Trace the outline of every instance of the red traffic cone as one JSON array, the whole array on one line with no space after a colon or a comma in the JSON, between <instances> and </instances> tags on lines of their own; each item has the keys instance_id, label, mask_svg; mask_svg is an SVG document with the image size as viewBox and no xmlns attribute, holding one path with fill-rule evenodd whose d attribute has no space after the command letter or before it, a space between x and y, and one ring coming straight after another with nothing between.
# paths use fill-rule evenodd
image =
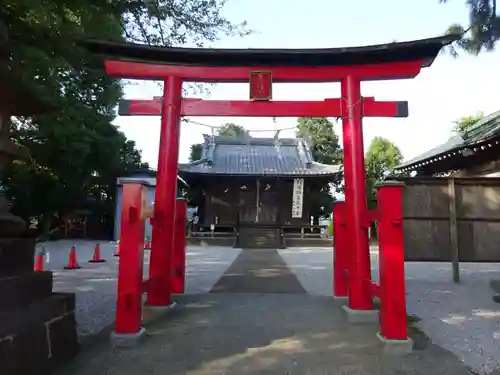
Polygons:
<instances>
[{"instance_id":1,"label":"red traffic cone","mask_svg":"<svg viewBox=\"0 0 500 375\"><path fill-rule=\"evenodd\" d=\"M119 257L120 247L120 241L117 241L117 245L115 251L115 253L113 254L115 257Z\"/></svg>"},{"instance_id":2,"label":"red traffic cone","mask_svg":"<svg viewBox=\"0 0 500 375\"><path fill-rule=\"evenodd\" d=\"M69 254L68 265L63 268L69 270L75 269L79 269L81 268L77 263L76 249L76 245L73 245L70 250Z\"/></svg>"},{"instance_id":3,"label":"red traffic cone","mask_svg":"<svg viewBox=\"0 0 500 375\"><path fill-rule=\"evenodd\" d=\"M37 272L43 272L44 270L44 261L45 249L43 248L37 253L34 267L34 271Z\"/></svg>"},{"instance_id":4,"label":"red traffic cone","mask_svg":"<svg viewBox=\"0 0 500 375\"><path fill-rule=\"evenodd\" d=\"M95 248L94 247L93 259L89 260L90 263L99 263L106 262L106 260L101 258L100 245L99 243L96 243Z\"/></svg>"},{"instance_id":5,"label":"red traffic cone","mask_svg":"<svg viewBox=\"0 0 500 375\"><path fill-rule=\"evenodd\" d=\"M151 243L149 239L149 237L146 241L144 248L144 249L149 250L151 249Z\"/></svg>"}]
</instances>

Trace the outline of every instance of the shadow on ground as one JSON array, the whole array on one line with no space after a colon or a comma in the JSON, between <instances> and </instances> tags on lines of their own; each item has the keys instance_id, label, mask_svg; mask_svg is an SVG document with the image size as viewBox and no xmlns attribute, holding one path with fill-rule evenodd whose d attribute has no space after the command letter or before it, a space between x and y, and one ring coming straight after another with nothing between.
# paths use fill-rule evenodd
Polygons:
<instances>
[{"instance_id":1,"label":"shadow on ground","mask_svg":"<svg viewBox=\"0 0 500 375\"><path fill-rule=\"evenodd\" d=\"M108 344L101 344L84 353L61 374L84 375L104 374L111 375L147 374L156 375L285 374L423 374L446 374L463 375L471 373L452 354L432 344L424 350L402 357L384 355L380 344L375 336L376 326L351 326L346 324L339 306L331 298L306 295L269 294L265 295L245 294L208 294L184 298L178 310L167 319L157 320L148 327L148 335L140 345L133 349L114 349Z\"/></svg>"}]
</instances>

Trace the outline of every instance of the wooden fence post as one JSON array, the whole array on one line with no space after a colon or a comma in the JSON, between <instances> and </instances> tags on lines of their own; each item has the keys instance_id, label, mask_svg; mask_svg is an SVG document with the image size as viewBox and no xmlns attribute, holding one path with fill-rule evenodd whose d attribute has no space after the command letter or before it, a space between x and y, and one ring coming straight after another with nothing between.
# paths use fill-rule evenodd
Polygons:
<instances>
[{"instance_id":1,"label":"wooden fence post","mask_svg":"<svg viewBox=\"0 0 500 375\"><path fill-rule=\"evenodd\" d=\"M459 253L458 237L457 222L456 201L456 197L455 178L449 178L448 181L449 208L449 219L450 241L450 247L452 262L453 280L456 284L460 282L460 276Z\"/></svg>"}]
</instances>

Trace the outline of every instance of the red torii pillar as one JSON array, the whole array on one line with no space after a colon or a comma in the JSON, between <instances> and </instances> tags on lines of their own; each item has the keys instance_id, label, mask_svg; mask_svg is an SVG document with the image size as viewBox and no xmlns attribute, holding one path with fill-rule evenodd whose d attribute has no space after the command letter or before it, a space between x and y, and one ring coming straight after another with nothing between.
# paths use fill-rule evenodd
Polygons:
<instances>
[{"instance_id":1,"label":"red torii pillar","mask_svg":"<svg viewBox=\"0 0 500 375\"><path fill-rule=\"evenodd\" d=\"M187 239L186 241L187 221L187 201L183 198L177 198L176 205L174 231L175 229L174 243L172 257L173 264L172 285L172 293L178 294L185 292L186 274L186 247Z\"/></svg>"},{"instance_id":2,"label":"red torii pillar","mask_svg":"<svg viewBox=\"0 0 500 375\"><path fill-rule=\"evenodd\" d=\"M368 232L368 216L366 196L366 175L364 161L364 147L362 125L362 112L361 81L358 77L347 76L341 83L341 94L345 101L347 111L343 114L342 121L344 157L344 169L346 217L347 227L353 250L350 256L348 269L349 285L349 308L356 310L370 310L374 307L371 295L364 285L364 281L371 278L371 271Z\"/></svg>"},{"instance_id":3,"label":"red torii pillar","mask_svg":"<svg viewBox=\"0 0 500 375\"><path fill-rule=\"evenodd\" d=\"M348 270L349 268L349 254L347 249L349 244L347 242L348 239L346 231L346 218L345 201L337 201L332 205L333 233L333 297L339 299L347 299L349 295Z\"/></svg>"},{"instance_id":4,"label":"red torii pillar","mask_svg":"<svg viewBox=\"0 0 500 375\"><path fill-rule=\"evenodd\" d=\"M150 282L147 303L152 306L167 306L171 304L172 284L171 272L172 266L172 252L174 241L175 206L177 186L177 176L180 130L180 122L182 87L182 81L179 77L171 76L164 79L164 95L161 104L161 123L159 152L157 172L157 187L155 193L155 201L154 210L155 224L152 230L152 239L149 275Z\"/></svg>"}]
</instances>

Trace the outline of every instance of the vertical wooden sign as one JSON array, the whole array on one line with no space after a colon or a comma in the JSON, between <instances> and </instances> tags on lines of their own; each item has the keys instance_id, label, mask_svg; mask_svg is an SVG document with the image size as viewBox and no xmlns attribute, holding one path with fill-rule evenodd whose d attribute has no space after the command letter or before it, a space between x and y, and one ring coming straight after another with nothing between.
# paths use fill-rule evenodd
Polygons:
<instances>
[{"instance_id":1,"label":"vertical wooden sign","mask_svg":"<svg viewBox=\"0 0 500 375\"><path fill-rule=\"evenodd\" d=\"M302 218L303 210L303 205L304 183L304 179L294 179L293 189L292 206L292 218Z\"/></svg>"}]
</instances>

